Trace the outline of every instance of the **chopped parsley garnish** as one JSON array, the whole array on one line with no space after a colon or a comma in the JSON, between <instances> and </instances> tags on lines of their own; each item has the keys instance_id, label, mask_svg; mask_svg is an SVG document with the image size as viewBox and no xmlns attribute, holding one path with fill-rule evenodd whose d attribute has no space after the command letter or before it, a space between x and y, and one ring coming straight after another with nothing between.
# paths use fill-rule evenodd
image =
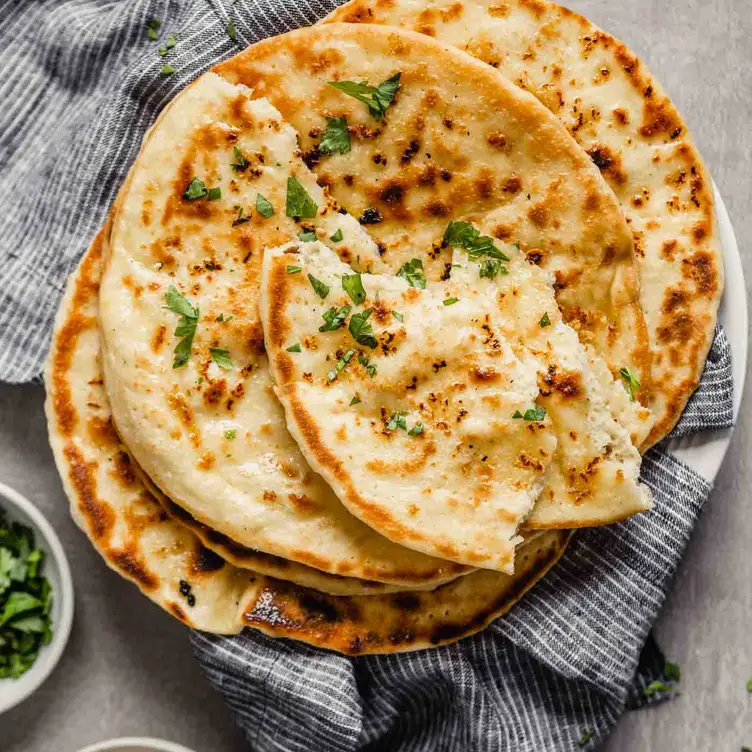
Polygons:
<instances>
[{"instance_id":1,"label":"chopped parsley garnish","mask_svg":"<svg viewBox=\"0 0 752 752\"><path fill-rule=\"evenodd\" d=\"M370 363L370 359L364 353L359 353L358 358L359 364L363 366L366 370L370 377L370 378L374 378L376 371L376 366Z\"/></svg>"},{"instance_id":2,"label":"chopped parsley garnish","mask_svg":"<svg viewBox=\"0 0 752 752\"><path fill-rule=\"evenodd\" d=\"M317 294L321 299L325 299L328 295L330 290L329 286L319 280L309 273L308 278L312 287Z\"/></svg>"},{"instance_id":3,"label":"chopped parsley garnish","mask_svg":"<svg viewBox=\"0 0 752 752\"><path fill-rule=\"evenodd\" d=\"M524 414L517 410L512 417L515 419L523 419L527 421L534 421L539 422L544 420L546 415L546 409L542 407L528 408L524 413Z\"/></svg>"},{"instance_id":4,"label":"chopped parsley garnish","mask_svg":"<svg viewBox=\"0 0 752 752\"><path fill-rule=\"evenodd\" d=\"M329 155L338 152L342 154L350 152L351 148L351 141L348 129L346 117L343 116L334 118L327 117L327 126L317 150L322 154Z\"/></svg>"},{"instance_id":5,"label":"chopped parsley garnish","mask_svg":"<svg viewBox=\"0 0 752 752\"><path fill-rule=\"evenodd\" d=\"M620 374L625 383L625 386L631 401L635 401L635 393L640 387L640 382L634 373L627 367L622 367L620 370Z\"/></svg>"},{"instance_id":6,"label":"chopped parsley garnish","mask_svg":"<svg viewBox=\"0 0 752 752\"><path fill-rule=\"evenodd\" d=\"M425 289L426 285L426 280L422 260L417 258L414 258L407 262L398 270L397 275L405 279L410 286L421 289Z\"/></svg>"},{"instance_id":7,"label":"chopped parsley garnish","mask_svg":"<svg viewBox=\"0 0 752 752\"><path fill-rule=\"evenodd\" d=\"M207 200L211 201L213 200L217 200L221 198L221 190L218 186L207 190Z\"/></svg>"},{"instance_id":8,"label":"chopped parsley garnish","mask_svg":"<svg viewBox=\"0 0 752 752\"><path fill-rule=\"evenodd\" d=\"M344 275L342 278L342 287L351 299L354 305L360 305L366 300L366 292L363 286L360 272L350 275Z\"/></svg>"},{"instance_id":9,"label":"chopped parsley garnish","mask_svg":"<svg viewBox=\"0 0 752 752\"><path fill-rule=\"evenodd\" d=\"M401 73L397 73L383 81L376 87L369 86L367 81L358 82L352 81L329 81L328 84L368 106L369 113L379 121L392 103L399 88Z\"/></svg>"},{"instance_id":10,"label":"chopped parsley garnish","mask_svg":"<svg viewBox=\"0 0 752 752\"><path fill-rule=\"evenodd\" d=\"M50 613L52 602L52 593L49 581L41 573L45 553L35 546L34 532L28 527L6 519L4 512L0 508L0 679L18 679L34 664L42 646L50 642L52 634Z\"/></svg>"},{"instance_id":11,"label":"chopped parsley garnish","mask_svg":"<svg viewBox=\"0 0 752 752\"><path fill-rule=\"evenodd\" d=\"M353 338L360 344L375 349L378 345L378 341L374 335L373 329L368 319L372 312L371 308L361 312L353 314L349 323L349 331Z\"/></svg>"},{"instance_id":12,"label":"chopped parsley garnish","mask_svg":"<svg viewBox=\"0 0 752 752\"><path fill-rule=\"evenodd\" d=\"M547 312L545 312L539 321L539 326L542 328L546 327L551 325L551 322Z\"/></svg>"},{"instance_id":13,"label":"chopped parsley garnish","mask_svg":"<svg viewBox=\"0 0 752 752\"><path fill-rule=\"evenodd\" d=\"M455 297L451 297L444 300L443 303L444 306L450 306L458 302L460 300L459 299Z\"/></svg>"},{"instance_id":14,"label":"chopped parsley garnish","mask_svg":"<svg viewBox=\"0 0 752 752\"><path fill-rule=\"evenodd\" d=\"M174 67L166 62L160 70L160 75L166 77L175 73Z\"/></svg>"},{"instance_id":15,"label":"chopped parsley garnish","mask_svg":"<svg viewBox=\"0 0 752 752\"><path fill-rule=\"evenodd\" d=\"M221 313L216 317L215 321L218 322L228 322L235 318L235 317L236 316L232 315L225 317L223 313Z\"/></svg>"},{"instance_id":16,"label":"chopped parsley garnish","mask_svg":"<svg viewBox=\"0 0 752 752\"><path fill-rule=\"evenodd\" d=\"M300 353L301 351L301 347L300 343L297 343L287 348L286 347L286 351L292 353Z\"/></svg>"},{"instance_id":17,"label":"chopped parsley garnish","mask_svg":"<svg viewBox=\"0 0 752 752\"><path fill-rule=\"evenodd\" d=\"M333 242L339 242L343 240L343 233L341 229L338 229L331 237L330 235L330 240Z\"/></svg>"},{"instance_id":18,"label":"chopped parsley garnish","mask_svg":"<svg viewBox=\"0 0 752 752\"><path fill-rule=\"evenodd\" d=\"M334 381L337 377L344 369L352 358L356 350L350 349L345 352L345 354L338 361L334 369L328 372L327 378L328 382Z\"/></svg>"},{"instance_id":19,"label":"chopped parsley garnish","mask_svg":"<svg viewBox=\"0 0 752 752\"><path fill-rule=\"evenodd\" d=\"M231 370L234 366L229 354L229 350L213 347L209 349L213 361L221 368L225 370Z\"/></svg>"},{"instance_id":20,"label":"chopped parsley garnish","mask_svg":"<svg viewBox=\"0 0 752 752\"><path fill-rule=\"evenodd\" d=\"M233 152L235 160L231 163L231 167L234 171L241 172L245 171L249 167L249 163L250 164L237 145L233 145Z\"/></svg>"},{"instance_id":21,"label":"chopped parsley garnish","mask_svg":"<svg viewBox=\"0 0 752 752\"><path fill-rule=\"evenodd\" d=\"M294 274L300 273L302 271L302 267L298 266L291 265L287 265L287 274L291 275Z\"/></svg>"},{"instance_id":22,"label":"chopped parsley garnish","mask_svg":"<svg viewBox=\"0 0 752 752\"><path fill-rule=\"evenodd\" d=\"M229 430L225 430L224 435L227 440L233 440L235 439L237 434L236 429L227 429Z\"/></svg>"},{"instance_id":23,"label":"chopped parsley garnish","mask_svg":"<svg viewBox=\"0 0 752 752\"><path fill-rule=\"evenodd\" d=\"M334 331L342 327L351 310L351 306L345 306L338 311L336 307L333 307L323 313L323 317L326 323L319 328L319 332Z\"/></svg>"},{"instance_id":24,"label":"chopped parsley garnish","mask_svg":"<svg viewBox=\"0 0 752 752\"><path fill-rule=\"evenodd\" d=\"M583 733L578 742L580 747L584 747L592 738L594 734L594 730L588 730Z\"/></svg>"},{"instance_id":25,"label":"chopped parsley garnish","mask_svg":"<svg viewBox=\"0 0 752 752\"><path fill-rule=\"evenodd\" d=\"M479 231L468 222L460 221L451 221L447 227L442 240L443 244L462 249L468 252L469 259L476 262L483 257L494 259L499 262L511 260L501 251L495 247L493 238L486 236L481 236ZM509 271L501 264L491 265L487 264L481 268L480 276L494 278L500 273L505 275Z\"/></svg>"},{"instance_id":26,"label":"chopped parsley garnish","mask_svg":"<svg viewBox=\"0 0 752 752\"><path fill-rule=\"evenodd\" d=\"M161 57L166 56L169 50L175 47L177 39L175 34L171 34L166 41L166 45L162 45L158 48L158 52Z\"/></svg>"},{"instance_id":27,"label":"chopped parsley garnish","mask_svg":"<svg viewBox=\"0 0 752 752\"><path fill-rule=\"evenodd\" d=\"M237 217L233 220L232 225L234 227L245 223L250 221L250 217L245 215L244 208L241 206L237 206Z\"/></svg>"},{"instance_id":28,"label":"chopped parsley garnish","mask_svg":"<svg viewBox=\"0 0 752 752\"><path fill-rule=\"evenodd\" d=\"M392 314L398 321L403 322L404 318L402 314L396 311L392 311Z\"/></svg>"},{"instance_id":29,"label":"chopped parsley garnish","mask_svg":"<svg viewBox=\"0 0 752 752\"><path fill-rule=\"evenodd\" d=\"M256 209L262 217L267 218L273 215L274 211L272 204L262 195L259 193L256 200Z\"/></svg>"},{"instance_id":30,"label":"chopped parsley garnish","mask_svg":"<svg viewBox=\"0 0 752 752\"><path fill-rule=\"evenodd\" d=\"M161 21L153 17L147 24L147 35L150 40L155 41L159 39L160 33Z\"/></svg>"},{"instance_id":31,"label":"chopped parsley garnish","mask_svg":"<svg viewBox=\"0 0 752 752\"><path fill-rule=\"evenodd\" d=\"M194 177L183 192L182 197L184 200L193 201L205 197L207 197L209 192L205 184L201 179Z\"/></svg>"},{"instance_id":32,"label":"chopped parsley garnish","mask_svg":"<svg viewBox=\"0 0 752 752\"><path fill-rule=\"evenodd\" d=\"M356 395L351 400L349 404L349 406L353 406L357 404L362 403L361 402L360 398Z\"/></svg>"},{"instance_id":33,"label":"chopped parsley garnish","mask_svg":"<svg viewBox=\"0 0 752 752\"><path fill-rule=\"evenodd\" d=\"M294 218L315 218L317 213L318 207L302 185L295 177L288 177L287 182L286 207L286 216Z\"/></svg>"},{"instance_id":34,"label":"chopped parsley garnish","mask_svg":"<svg viewBox=\"0 0 752 752\"><path fill-rule=\"evenodd\" d=\"M232 41L237 42L237 33L233 22L232 17L229 17L226 29L227 34Z\"/></svg>"},{"instance_id":35,"label":"chopped parsley garnish","mask_svg":"<svg viewBox=\"0 0 752 752\"><path fill-rule=\"evenodd\" d=\"M309 231L305 230L298 233L298 238L303 242L314 242L318 240L316 233L313 231Z\"/></svg>"},{"instance_id":36,"label":"chopped parsley garnish","mask_svg":"<svg viewBox=\"0 0 752 752\"><path fill-rule=\"evenodd\" d=\"M654 680L644 689L642 694L646 697L650 697L656 693L665 692L672 692L677 691L675 687L666 683L661 680Z\"/></svg>"},{"instance_id":37,"label":"chopped parsley garnish","mask_svg":"<svg viewBox=\"0 0 752 752\"><path fill-rule=\"evenodd\" d=\"M422 423L418 422L408 432L408 436L417 436L423 433L424 428Z\"/></svg>"},{"instance_id":38,"label":"chopped parsley garnish","mask_svg":"<svg viewBox=\"0 0 752 752\"><path fill-rule=\"evenodd\" d=\"M479 275L481 278L486 277L491 279L495 279L497 275L501 273L503 276L508 274L508 270L506 266L504 266L500 260L492 259L486 259L480 267Z\"/></svg>"},{"instance_id":39,"label":"chopped parsley garnish","mask_svg":"<svg viewBox=\"0 0 752 752\"><path fill-rule=\"evenodd\" d=\"M180 340L174 349L174 355L173 368L179 368L186 364L190 356L199 317L199 306L194 307L177 289L174 285L170 285L165 296L165 301L170 311L181 315L174 333Z\"/></svg>"},{"instance_id":40,"label":"chopped parsley garnish","mask_svg":"<svg viewBox=\"0 0 752 752\"><path fill-rule=\"evenodd\" d=\"M407 431L407 425L405 415L407 414L403 412L394 412L389 421L386 425L387 430L393 431L398 428L402 428L403 430Z\"/></svg>"}]
</instances>

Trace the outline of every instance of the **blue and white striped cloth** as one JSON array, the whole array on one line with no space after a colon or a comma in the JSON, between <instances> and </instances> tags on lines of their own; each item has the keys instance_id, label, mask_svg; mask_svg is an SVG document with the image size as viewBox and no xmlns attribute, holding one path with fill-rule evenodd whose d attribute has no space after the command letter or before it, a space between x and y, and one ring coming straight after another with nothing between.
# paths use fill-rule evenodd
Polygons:
<instances>
[{"instance_id":1,"label":"blue and white striped cloth","mask_svg":"<svg viewBox=\"0 0 752 752\"><path fill-rule=\"evenodd\" d=\"M477 752L484 750L546 751L592 747L602 740L624 708L645 699L641 691L660 674L662 660L653 644L640 653L711 485L660 448L646 456L642 476L655 493L656 509L619 525L579 532L561 563L508 614L479 635L451 646L405 655L350 658L250 632L230 639L193 634L198 660L236 714L254 750ZM91 0L0 0L0 241L0 380L16 383L38 380L55 312L66 279L100 225L139 148L141 137L164 105L199 73L257 39L313 22L338 4L333 0ZM732 401L731 354L723 332L718 332L702 383L675 434L730 426ZM161 40L149 40L146 26L153 17L161 21ZM173 32L178 44L162 58L157 48ZM230 16L238 35L235 42L226 33ZM159 75L166 61L176 70L171 76Z\"/></svg>"}]
</instances>

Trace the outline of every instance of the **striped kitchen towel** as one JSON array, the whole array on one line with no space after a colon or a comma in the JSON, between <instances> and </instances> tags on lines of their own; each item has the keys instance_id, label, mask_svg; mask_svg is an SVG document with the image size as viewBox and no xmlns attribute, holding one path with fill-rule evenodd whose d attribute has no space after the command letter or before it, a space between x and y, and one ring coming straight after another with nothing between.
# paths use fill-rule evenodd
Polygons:
<instances>
[{"instance_id":1,"label":"striped kitchen towel","mask_svg":"<svg viewBox=\"0 0 752 752\"><path fill-rule=\"evenodd\" d=\"M250 632L230 639L193 634L196 653L210 680L224 695L255 750L394 751L565 750L597 745L624 709L662 694L643 692L660 674L663 661L653 644L640 653L711 485L669 454L664 445L647 453L642 478L653 489L656 509L619 525L579 532L561 562L507 615L480 634L450 646L405 655L350 658ZM334 0L84 0L0 0L0 206L0 380L17 383L39 379L57 305L66 279L101 224L149 126L166 103L202 71L258 39L317 21L337 4ZM730 350L722 331L718 331L703 380L674 435L731 425L732 386ZM158 49L173 33L178 42L161 56Z\"/></svg>"}]
</instances>

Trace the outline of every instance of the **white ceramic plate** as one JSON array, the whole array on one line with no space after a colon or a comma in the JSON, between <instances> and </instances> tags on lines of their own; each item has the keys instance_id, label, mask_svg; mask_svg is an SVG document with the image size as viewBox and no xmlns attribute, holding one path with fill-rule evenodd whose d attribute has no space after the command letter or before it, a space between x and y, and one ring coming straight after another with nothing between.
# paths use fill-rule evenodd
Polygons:
<instances>
[{"instance_id":1,"label":"white ceramic plate","mask_svg":"<svg viewBox=\"0 0 752 752\"><path fill-rule=\"evenodd\" d=\"M732 350L732 366L734 385L734 420L738 417L744 387L747 364L748 326L747 300L741 258L731 222L723 200L714 184L717 217L724 254L725 292L720 305L719 321L723 326ZM668 449L710 482L717 476L731 439L733 428L716 431L709 431L669 442Z\"/></svg>"},{"instance_id":2,"label":"white ceramic plate","mask_svg":"<svg viewBox=\"0 0 752 752\"><path fill-rule=\"evenodd\" d=\"M97 743L79 751L80 752L192 752L192 750L174 743L162 740L150 738L119 738Z\"/></svg>"},{"instance_id":3,"label":"white ceramic plate","mask_svg":"<svg viewBox=\"0 0 752 752\"><path fill-rule=\"evenodd\" d=\"M53 633L51 642L42 648L34 665L19 679L0 679L0 714L15 706L34 692L48 677L60 659L70 634L74 608L74 592L69 566L62 546L54 530L41 513L31 502L14 490L0 483L0 504L11 521L17 521L33 529L36 543L46 554L42 572L50 581L53 599L51 615Z\"/></svg>"}]
</instances>

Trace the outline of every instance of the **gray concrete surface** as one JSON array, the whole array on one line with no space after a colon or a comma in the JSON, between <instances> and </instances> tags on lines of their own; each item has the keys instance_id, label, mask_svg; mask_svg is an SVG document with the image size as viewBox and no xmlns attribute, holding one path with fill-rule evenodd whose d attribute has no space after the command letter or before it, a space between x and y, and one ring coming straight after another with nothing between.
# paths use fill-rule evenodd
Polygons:
<instances>
[{"instance_id":1,"label":"gray concrete surface","mask_svg":"<svg viewBox=\"0 0 752 752\"><path fill-rule=\"evenodd\" d=\"M105 566L68 517L46 438L40 388L0 386L0 479L30 497L57 527L70 558L77 589L77 612L72 638L60 667L34 698L0 718L0 752L72 752L99 739L122 735L155 735L181 742L203 752L231 752L247 749L219 698L212 693L193 662L185 629L166 617ZM609 752L681 750L737 750L752 743L752 697L744 688L752 672L752 530L750 436L752 421L747 400L729 453L661 616L656 633L669 656L683 667L682 696L655 708L625 715L606 747ZM752 259L746 255L752 232L750 162L752 143L752 0L620 0L569 0L568 4L632 46L657 74L687 119L729 209L741 247L747 279L752 281Z\"/></svg>"}]
</instances>

